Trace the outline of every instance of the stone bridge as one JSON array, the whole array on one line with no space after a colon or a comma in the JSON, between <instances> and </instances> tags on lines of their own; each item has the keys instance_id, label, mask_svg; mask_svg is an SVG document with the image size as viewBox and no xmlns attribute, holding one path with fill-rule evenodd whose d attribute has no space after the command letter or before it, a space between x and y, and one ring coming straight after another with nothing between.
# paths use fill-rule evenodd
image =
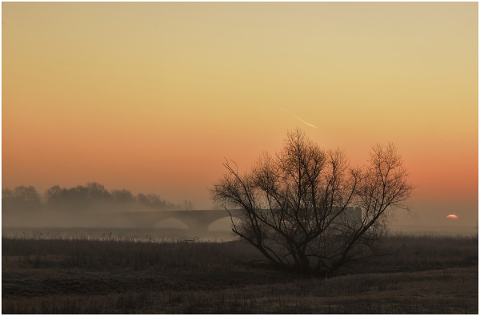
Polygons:
<instances>
[{"instance_id":1,"label":"stone bridge","mask_svg":"<svg viewBox=\"0 0 480 316\"><path fill-rule=\"evenodd\" d=\"M151 212L127 212L115 213L115 217L127 220L139 228L153 228L158 222L169 219L175 219L180 221L187 225L189 229L193 230L204 231L208 231L208 226L217 220L231 216L226 210L194 210L192 211L173 211ZM233 217L237 216L239 211L231 211Z\"/></svg>"},{"instance_id":2,"label":"stone bridge","mask_svg":"<svg viewBox=\"0 0 480 316\"><path fill-rule=\"evenodd\" d=\"M223 218L230 217L230 214L225 210L195 210L193 211L174 211L152 212L120 212L114 214L115 219L124 219L135 225L136 227L148 229L153 228L158 222L169 219L175 219L180 221L187 225L189 229L199 231L207 231L209 225L218 220ZM360 208L348 207L343 215L339 219L338 223L349 223L355 225L360 225L362 220L362 212ZM232 217L238 217L240 214L240 210L231 210Z\"/></svg>"}]
</instances>

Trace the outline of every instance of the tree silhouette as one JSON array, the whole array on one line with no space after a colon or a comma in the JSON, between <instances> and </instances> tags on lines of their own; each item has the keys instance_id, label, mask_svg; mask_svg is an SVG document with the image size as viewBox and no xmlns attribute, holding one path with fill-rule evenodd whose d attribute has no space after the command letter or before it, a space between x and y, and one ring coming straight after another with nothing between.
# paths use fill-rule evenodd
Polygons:
<instances>
[{"instance_id":1,"label":"tree silhouette","mask_svg":"<svg viewBox=\"0 0 480 316\"><path fill-rule=\"evenodd\" d=\"M123 189L121 190L113 190L111 191L112 197L115 202L122 203L130 203L135 201L135 199L133 195L129 190Z\"/></svg>"},{"instance_id":2,"label":"tree silhouette","mask_svg":"<svg viewBox=\"0 0 480 316\"><path fill-rule=\"evenodd\" d=\"M235 224L232 217L233 232L253 245L271 262L276 266L303 274L329 275L348 263L374 254L376 243L385 231L388 215L398 209L406 208L405 202L411 195L413 188L407 181L408 175L398 154L393 145L374 147L368 165L361 168L351 168L343 152L336 150L324 150L307 138L303 132L298 130L287 134L283 150L274 156L263 154L251 171L241 175L236 167L227 161L224 165L228 173L213 186L212 195L215 202L220 202L227 210L240 209L241 224Z\"/></svg>"},{"instance_id":3,"label":"tree silhouette","mask_svg":"<svg viewBox=\"0 0 480 316\"><path fill-rule=\"evenodd\" d=\"M7 212L33 212L37 211L42 208L41 199L40 195L33 186L18 186L14 190L4 189L2 191L2 201L3 211Z\"/></svg>"},{"instance_id":4,"label":"tree silhouette","mask_svg":"<svg viewBox=\"0 0 480 316\"><path fill-rule=\"evenodd\" d=\"M57 207L60 202L61 198L62 190L60 186L59 185L55 185L45 191L44 196L44 200L46 204L50 207Z\"/></svg>"},{"instance_id":5,"label":"tree silhouette","mask_svg":"<svg viewBox=\"0 0 480 316\"><path fill-rule=\"evenodd\" d=\"M69 188L63 188L58 185L55 185L47 189L43 195L43 202L41 197L33 186L21 186L11 190L7 188L2 188L2 204L4 212L9 213L31 211L38 211L39 209L52 210L60 212L94 212L117 211L134 211L139 210L135 206L139 204L150 208L154 211L165 210L182 209L182 207L161 199L159 195L153 194L147 195L140 193L135 197L131 191L125 189L108 191L103 185L95 182L88 182L86 186L80 185Z\"/></svg>"},{"instance_id":6,"label":"tree silhouette","mask_svg":"<svg viewBox=\"0 0 480 316\"><path fill-rule=\"evenodd\" d=\"M104 185L94 182L88 182L86 186L88 192L88 196L91 201L100 202L105 202L111 199L111 194L105 189Z\"/></svg>"}]
</instances>

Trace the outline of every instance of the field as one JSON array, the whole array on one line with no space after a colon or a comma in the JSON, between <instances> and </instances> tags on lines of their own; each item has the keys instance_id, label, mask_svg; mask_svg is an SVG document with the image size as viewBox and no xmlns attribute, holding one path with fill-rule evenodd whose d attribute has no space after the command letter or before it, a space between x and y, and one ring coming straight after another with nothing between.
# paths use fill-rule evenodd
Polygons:
<instances>
[{"instance_id":1,"label":"field","mask_svg":"<svg viewBox=\"0 0 480 316\"><path fill-rule=\"evenodd\" d=\"M326 279L308 278L272 269L250 245L238 240L218 242L199 241L192 238L168 239L159 240L151 235L133 238L97 229L94 238L78 237L67 238L56 232L38 232L34 234L4 234L2 241L2 313L59 313L303 313L474 313L478 313L478 237L455 237L394 235L387 237L382 245L384 255L346 268L339 275Z\"/></svg>"}]
</instances>

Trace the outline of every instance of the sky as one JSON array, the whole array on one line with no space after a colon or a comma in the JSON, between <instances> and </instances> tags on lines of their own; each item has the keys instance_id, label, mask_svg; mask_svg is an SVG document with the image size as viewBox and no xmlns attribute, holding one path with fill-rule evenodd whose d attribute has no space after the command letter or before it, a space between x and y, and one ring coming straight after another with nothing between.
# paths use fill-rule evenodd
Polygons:
<instances>
[{"instance_id":1,"label":"sky","mask_svg":"<svg viewBox=\"0 0 480 316\"><path fill-rule=\"evenodd\" d=\"M478 225L478 3L465 3L2 3L2 186L10 189L20 185L34 185L40 193L54 185L69 187L94 181L104 184L107 189L128 189L135 193L155 193L174 204L189 199L198 210L212 208L208 188L226 172L222 164L226 158L234 160L246 172L262 152L280 151L286 132L300 126L321 148L343 149L353 165L365 164L371 148L377 143L394 143L402 156L416 190L411 202L412 214L398 216L400 223ZM455 213L459 220L445 220L446 215Z\"/></svg>"}]
</instances>

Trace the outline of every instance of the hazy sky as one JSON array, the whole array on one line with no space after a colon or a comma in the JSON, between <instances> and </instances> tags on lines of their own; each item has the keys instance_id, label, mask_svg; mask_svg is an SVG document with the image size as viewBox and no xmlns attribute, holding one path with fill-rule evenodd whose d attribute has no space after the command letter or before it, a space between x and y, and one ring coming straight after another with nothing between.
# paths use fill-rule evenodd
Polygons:
<instances>
[{"instance_id":1,"label":"hazy sky","mask_svg":"<svg viewBox=\"0 0 480 316\"><path fill-rule=\"evenodd\" d=\"M2 94L3 186L33 185L41 192L56 184L68 187L92 181L100 182L110 189L128 188L135 193L156 193L175 204L189 198L198 209L211 207L208 189L224 172L222 165L225 156L234 160L245 171L262 151L280 150L286 132L300 125L314 141L326 148L342 148L354 164L364 164L374 143L395 143L411 173L411 180L417 187L412 203L416 218L406 220L415 223L449 223L444 216L455 212L460 218L457 223L477 225L478 179L478 31L477 3L3 3L3 79ZM317 127L306 125L291 114Z\"/></svg>"}]
</instances>

